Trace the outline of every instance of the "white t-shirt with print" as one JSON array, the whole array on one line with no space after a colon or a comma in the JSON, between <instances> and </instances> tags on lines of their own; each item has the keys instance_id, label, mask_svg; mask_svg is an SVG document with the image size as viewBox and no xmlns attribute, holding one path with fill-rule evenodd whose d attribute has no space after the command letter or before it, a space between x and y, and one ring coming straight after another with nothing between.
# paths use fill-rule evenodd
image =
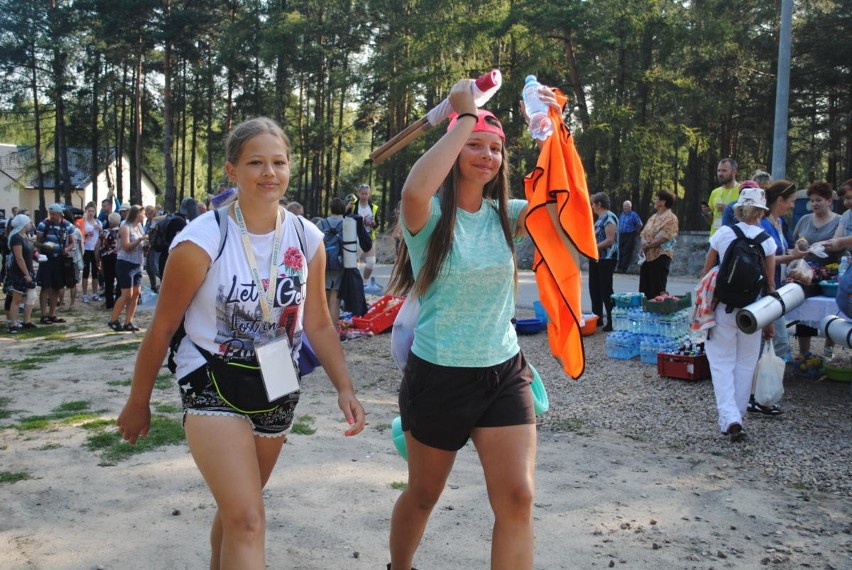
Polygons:
<instances>
[{"instance_id":1,"label":"white t-shirt with print","mask_svg":"<svg viewBox=\"0 0 852 570\"><path fill-rule=\"evenodd\" d=\"M227 357L254 358L254 340L266 331L286 327L291 344L293 358L297 361L301 342L303 305L307 289L308 265L322 242L323 234L315 225L285 210L282 222L282 233L276 280L271 324L264 323L258 290L254 283L239 227L233 218L229 217L227 236L221 256L216 262L220 241L220 231L214 212L210 211L197 218L175 237L170 249L185 241L191 241L206 251L213 262L204 281L187 309L184 325L187 333L176 354L177 370L175 376L179 379L205 364L205 360L193 343L213 354ZM269 277L274 232L260 235L248 234L261 279L267 284ZM294 223L303 223L305 231L304 257Z\"/></svg>"}]
</instances>

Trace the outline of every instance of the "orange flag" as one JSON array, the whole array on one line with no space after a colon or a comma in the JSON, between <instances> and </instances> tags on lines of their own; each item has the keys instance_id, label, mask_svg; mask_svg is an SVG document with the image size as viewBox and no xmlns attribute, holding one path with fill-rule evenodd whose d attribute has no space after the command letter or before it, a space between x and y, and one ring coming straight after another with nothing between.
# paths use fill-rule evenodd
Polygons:
<instances>
[{"instance_id":1,"label":"orange flag","mask_svg":"<svg viewBox=\"0 0 852 570\"><path fill-rule=\"evenodd\" d=\"M526 228L536 248L533 265L541 302L549 317L548 336L551 352L560 362L565 372L575 380L582 375L585 365L584 349L580 330L582 285L578 254L597 260L598 254L591 207L584 169L574 144L574 140L559 111L551 107L549 114L554 126L554 133L543 143L536 167L524 180L528 208L525 222ZM557 100L561 107L567 102L567 97L556 89Z\"/></svg>"}]
</instances>

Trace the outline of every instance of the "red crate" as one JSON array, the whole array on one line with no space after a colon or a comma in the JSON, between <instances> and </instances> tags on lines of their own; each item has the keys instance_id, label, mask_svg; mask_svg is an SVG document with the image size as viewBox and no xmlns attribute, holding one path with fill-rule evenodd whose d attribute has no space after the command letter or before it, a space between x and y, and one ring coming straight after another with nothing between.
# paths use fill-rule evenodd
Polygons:
<instances>
[{"instance_id":1,"label":"red crate","mask_svg":"<svg viewBox=\"0 0 852 570\"><path fill-rule=\"evenodd\" d=\"M695 356L682 355L665 353L660 352L657 356L657 364L659 376L688 380L698 380L708 378L711 376L709 364L706 354L702 354Z\"/></svg>"},{"instance_id":2,"label":"red crate","mask_svg":"<svg viewBox=\"0 0 852 570\"><path fill-rule=\"evenodd\" d=\"M382 297L370 306L367 312L361 317L352 317L352 323L353 327L361 330L365 330L377 334L383 332L392 327L394 321L405 299L404 297L386 295Z\"/></svg>"}]
</instances>

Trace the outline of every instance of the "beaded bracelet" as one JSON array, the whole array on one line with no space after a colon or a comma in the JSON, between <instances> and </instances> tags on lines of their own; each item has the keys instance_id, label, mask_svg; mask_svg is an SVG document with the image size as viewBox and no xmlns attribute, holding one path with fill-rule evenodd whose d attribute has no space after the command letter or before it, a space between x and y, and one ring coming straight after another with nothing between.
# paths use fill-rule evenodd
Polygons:
<instances>
[{"instance_id":1,"label":"beaded bracelet","mask_svg":"<svg viewBox=\"0 0 852 570\"><path fill-rule=\"evenodd\" d=\"M464 117L471 117L478 121L478 117L476 114L470 113L464 113L457 115L456 119L457 121Z\"/></svg>"}]
</instances>

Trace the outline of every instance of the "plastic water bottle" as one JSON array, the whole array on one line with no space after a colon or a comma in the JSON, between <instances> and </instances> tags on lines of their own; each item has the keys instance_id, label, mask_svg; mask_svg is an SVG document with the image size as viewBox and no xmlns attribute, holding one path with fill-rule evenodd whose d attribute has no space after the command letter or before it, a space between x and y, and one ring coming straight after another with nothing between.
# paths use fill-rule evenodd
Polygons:
<instances>
[{"instance_id":1,"label":"plastic water bottle","mask_svg":"<svg viewBox=\"0 0 852 570\"><path fill-rule=\"evenodd\" d=\"M529 116L529 132L533 138L542 141L548 138L553 132L553 126L552 122L548 116L548 105L542 101L538 92L542 86L533 74L526 77L522 95L527 115Z\"/></svg>"},{"instance_id":2,"label":"plastic water bottle","mask_svg":"<svg viewBox=\"0 0 852 570\"><path fill-rule=\"evenodd\" d=\"M844 272L845 273L849 266L849 256L843 256L841 260L841 262L838 269L838 278L843 276Z\"/></svg>"}]
</instances>

